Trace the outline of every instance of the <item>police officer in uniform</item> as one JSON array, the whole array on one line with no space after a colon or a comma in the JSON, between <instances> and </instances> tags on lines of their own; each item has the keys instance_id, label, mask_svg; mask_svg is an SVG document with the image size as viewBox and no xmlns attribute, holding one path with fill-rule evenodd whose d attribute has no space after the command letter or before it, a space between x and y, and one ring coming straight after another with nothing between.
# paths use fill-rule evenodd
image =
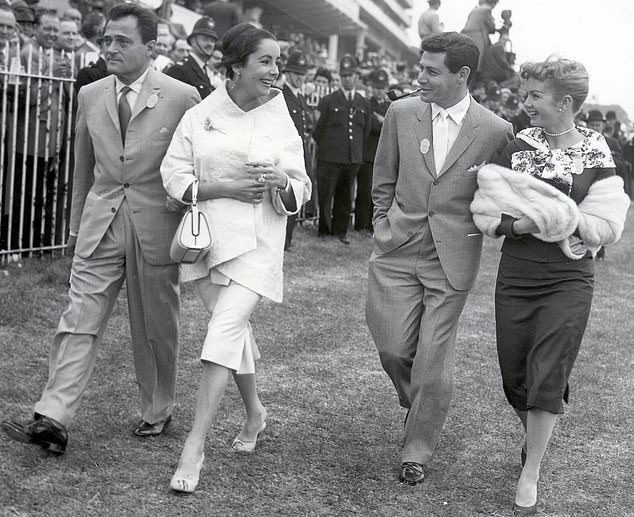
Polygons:
<instances>
[{"instance_id":1,"label":"police officer in uniform","mask_svg":"<svg viewBox=\"0 0 634 517\"><path fill-rule=\"evenodd\" d=\"M365 138L369 135L371 126L370 111L367 100L358 93L355 88L358 78L356 58L345 54L340 62L341 88L323 98L318 106L318 120L313 134L317 144L317 178L319 209L319 236L336 235L343 244L350 244L347 234L351 209L351 193L353 182L363 161L363 147Z\"/></svg>"},{"instance_id":2,"label":"police officer in uniform","mask_svg":"<svg viewBox=\"0 0 634 517\"><path fill-rule=\"evenodd\" d=\"M370 73L369 80L372 94L368 101L371 115L371 130L364 143L363 156L363 163L357 175L357 186L355 204L355 213L354 228L358 231L372 231L372 201L371 197L373 165L383 121L390 103L386 95L389 81L388 73L384 69L376 68Z\"/></svg>"},{"instance_id":3,"label":"police officer in uniform","mask_svg":"<svg viewBox=\"0 0 634 517\"><path fill-rule=\"evenodd\" d=\"M202 98L206 98L215 88L211 85L210 76L213 72L207 68L207 63L214 51L215 44L218 36L215 30L215 24L212 18L208 17L201 17L195 24L190 35L188 36L187 41L191 48L190 54L183 59L182 63L178 63L163 72L172 77L195 87Z\"/></svg>"},{"instance_id":4,"label":"police officer in uniform","mask_svg":"<svg viewBox=\"0 0 634 517\"><path fill-rule=\"evenodd\" d=\"M302 140L306 170L314 185L315 184L312 168L312 155L310 145L313 122L313 112L301 90L308 70L308 65L305 55L299 51L294 51L289 56L284 70L285 80L282 90L290 115ZM285 250L291 246L293 230L297 219L296 214L288 217L286 232ZM304 213L309 214L314 213L314 201L310 199Z\"/></svg>"}]
</instances>

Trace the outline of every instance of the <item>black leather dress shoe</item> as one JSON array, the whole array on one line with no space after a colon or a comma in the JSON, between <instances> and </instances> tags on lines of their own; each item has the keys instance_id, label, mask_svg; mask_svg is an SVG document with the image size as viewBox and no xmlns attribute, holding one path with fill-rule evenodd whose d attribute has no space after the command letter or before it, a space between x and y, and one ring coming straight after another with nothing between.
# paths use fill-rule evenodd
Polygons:
<instances>
[{"instance_id":1,"label":"black leather dress shoe","mask_svg":"<svg viewBox=\"0 0 634 517\"><path fill-rule=\"evenodd\" d=\"M56 454L63 454L66 449L68 441L68 435L65 427L60 423L48 417L42 415L36 414L34 420L25 425L12 421L3 421L1 425L4 432L12 439L22 443L37 445L50 452Z\"/></svg>"},{"instance_id":2,"label":"black leather dress shoe","mask_svg":"<svg viewBox=\"0 0 634 517\"><path fill-rule=\"evenodd\" d=\"M143 421L135 428L133 432L135 436L143 437L156 436L161 434L167 430L169 426L171 419L171 415L164 420L158 422L154 424L150 424L144 421Z\"/></svg>"},{"instance_id":3,"label":"black leather dress shoe","mask_svg":"<svg viewBox=\"0 0 634 517\"><path fill-rule=\"evenodd\" d=\"M351 242L349 238L345 235L343 235L339 237L340 242L346 245L349 245Z\"/></svg>"},{"instance_id":4,"label":"black leather dress shoe","mask_svg":"<svg viewBox=\"0 0 634 517\"><path fill-rule=\"evenodd\" d=\"M401 465L401 469L399 475L399 481L412 485L415 485L422 482L424 479L424 474L423 465L418 463L412 462L405 462Z\"/></svg>"}]
</instances>

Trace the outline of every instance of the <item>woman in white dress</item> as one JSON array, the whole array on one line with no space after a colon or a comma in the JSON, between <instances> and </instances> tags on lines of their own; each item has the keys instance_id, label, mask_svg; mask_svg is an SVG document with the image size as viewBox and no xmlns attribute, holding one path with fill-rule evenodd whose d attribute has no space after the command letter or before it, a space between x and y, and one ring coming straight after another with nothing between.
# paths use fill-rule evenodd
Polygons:
<instances>
[{"instance_id":1,"label":"woman in white dress","mask_svg":"<svg viewBox=\"0 0 634 517\"><path fill-rule=\"evenodd\" d=\"M231 372L235 380L246 408L246 422L231 446L239 452L253 452L259 434L266 426L266 411L257 394L254 362L260 357L249 323L250 316L262 296L281 303L283 283L282 269L286 219L310 198L311 183L305 171L302 142L290 117L281 91L270 88L278 75L279 45L271 33L244 23L231 28L223 38L223 63L227 70L227 83L185 114L177 129L161 167L164 186L170 197L177 201L190 202L193 181L199 180L198 205L208 218L213 238L212 248L205 258L194 264L182 264L181 281L194 281L211 316L201 356L203 366L193 427L186 440L177 469L169 485L173 490L190 493L196 489L203 460L206 433L216 413Z\"/></svg>"}]
</instances>

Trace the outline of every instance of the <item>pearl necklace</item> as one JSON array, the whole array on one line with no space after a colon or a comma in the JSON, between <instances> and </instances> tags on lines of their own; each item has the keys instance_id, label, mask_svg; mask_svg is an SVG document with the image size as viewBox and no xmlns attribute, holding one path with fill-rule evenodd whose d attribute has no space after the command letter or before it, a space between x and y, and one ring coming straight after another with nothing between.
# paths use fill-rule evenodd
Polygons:
<instances>
[{"instance_id":1,"label":"pearl necklace","mask_svg":"<svg viewBox=\"0 0 634 517\"><path fill-rule=\"evenodd\" d=\"M556 133L551 133L547 131L543 128L542 129L544 133L545 134L550 137L557 137L562 136L569 133L573 131L576 127L574 124L572 127L562 132Z\"/></svg>"}]
</instances>

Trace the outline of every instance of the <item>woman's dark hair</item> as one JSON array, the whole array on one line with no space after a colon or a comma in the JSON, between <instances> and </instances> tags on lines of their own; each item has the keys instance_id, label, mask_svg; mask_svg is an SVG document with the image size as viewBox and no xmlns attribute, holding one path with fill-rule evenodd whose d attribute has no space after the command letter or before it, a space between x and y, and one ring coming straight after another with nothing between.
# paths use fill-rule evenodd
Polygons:
<instances>
[{"instance_id":1,"label":"woman's dark hair","mask_svg":"<svg viewBox=\"0 0 634 517\"><path fill-rule=\"evenodd\" d=\"M448 32L429 36L423 39L421 43L421 52L446 53L444 63L451 73L457 73L464 65L470 69L469 81L474 78L477 70L479 58L479 50L474 41L468 36L455 32Z\"/></svg>"},{"instance_id":2,"label":"woman's dark hair","mask_svg":"<svg viewBox=\"0 0 634 517\"><path fill-rule=\"evenodd\" d=\"M520 69L520 76L524 81L531 78L541 82L546 82L552 87L556 97L560 100L568 94L573 100L572 108L574 113L580 110L588 95L589 89L589 75L584 65L576 61L555 57L550 57L543 62L529 63L523 64Z\"/></svg>"},{"instance_id":3,"label":"woman's dark hair","mask_svg":"<svg viewBox=\"0 0 634 517\"><path fill-rule=\"evenodd\" d=\"M131 3L117 4L109 10L106 26L111 21L116 21L129 16L136 18L139 32L143 43L147 43L156 39L157 33L158 18L153 11L136 4Z\"/></svg>"},{"instance_id":4,"label":"woman's dark hair","mask_svg":"<svg viewBox=\"0 0 634 517\"><path fill-rule=\"evenodd\" d=\"M277 40L273 34L268 31L256 27L248 23L241 23L227 30L222 39L222 48L223 56L221 64L225 66L227 78L233 79L234 75L234 71L232 67L239 64L244 65L250 55L256 51L261 41L268 39Z\"/></svg>"}]
</instances>

